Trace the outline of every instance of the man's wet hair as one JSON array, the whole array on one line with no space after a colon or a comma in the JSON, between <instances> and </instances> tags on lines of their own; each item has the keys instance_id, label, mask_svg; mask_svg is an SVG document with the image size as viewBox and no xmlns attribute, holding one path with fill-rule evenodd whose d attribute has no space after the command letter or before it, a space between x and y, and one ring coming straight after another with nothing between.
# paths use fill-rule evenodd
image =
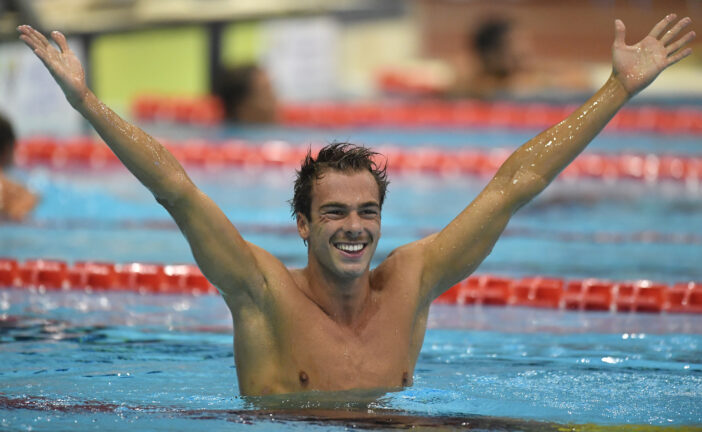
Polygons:
<instances>
[{"instance_id":1,"label":"man's wet hair","mask_svg":"<svg viewBox=\"0 0 702 432\"><path fill-rule=\"evenodd\" d=\"M312 150L308 150L307 154L299 170L296 171L297 175L294 186L294 196L290 202L293 218L302 213L309 219L311 215L311 195L314 181L323 177L324 173L331 170L341 172L360 172L366 170L372 174L378 186L379 194L379 202L381 209L385 198L389 182L387 179L386 164L379 165L374 158L380 154L365 147L345 142L334 142L322 148L315 159L312 155Z\"/></svg>"},{"instance_id":2,"label":"man's wet hair","mask_svg":"<svg viewBox=\"0 0 702 432\"><path fill-rule=\"evenodd\" d=\"M11 163L16 139L12 126L8 119L7 119L0 114L0 168Z\"/></svg>"}]
</instances>

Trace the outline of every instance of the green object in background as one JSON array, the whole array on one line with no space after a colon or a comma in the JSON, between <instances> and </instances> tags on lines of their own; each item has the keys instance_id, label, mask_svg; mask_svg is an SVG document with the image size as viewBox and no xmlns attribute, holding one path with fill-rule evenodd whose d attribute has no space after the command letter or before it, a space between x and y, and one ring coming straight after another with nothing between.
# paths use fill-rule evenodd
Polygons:
<instances>
[{"instance_id":1,"label":"green object in background","mask_svg":"<svg viewBox=\"0 0 702 432\"><path fill-rule=\"evenodd\" d=\"M255 64L259 63L263 45L263 36L260 22L243 22L228 25L222 33L221 52L221 57L222 65L226 67L233 67L242 65Z\"/></svg>"},{"instance_id":2,"label":"green object in background","mask_svg":"<svg viewBox=\"0 0 702 432\"><path fill-rule=\"evenodd\" d=\"M190 26L176 28L158 29L128 33L99 35L95 38L90 55L93 89L100 98L118 112L125 112L134 97L143 94L156 94L172 96L197 96L209 93L209 46L207 28Z\"/></svg>"}]
</instances>

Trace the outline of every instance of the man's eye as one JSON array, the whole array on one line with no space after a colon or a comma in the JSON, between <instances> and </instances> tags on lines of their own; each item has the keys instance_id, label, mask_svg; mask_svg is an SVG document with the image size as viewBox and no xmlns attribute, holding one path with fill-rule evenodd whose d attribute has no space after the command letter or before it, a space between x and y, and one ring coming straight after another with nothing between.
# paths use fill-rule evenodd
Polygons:
<instances>
[{"instance_id":1,"label":"man's eye","mask_svg":"<svg viewBox=\"0 0 702 432\"><path fill-rule=\"evenodd\" d=\"M375 216L379 213L378 212L377 210L372 210L368 209L370 210L365 210L361 211L361 215L368 216Z\"/></svg>"}]
</instances>

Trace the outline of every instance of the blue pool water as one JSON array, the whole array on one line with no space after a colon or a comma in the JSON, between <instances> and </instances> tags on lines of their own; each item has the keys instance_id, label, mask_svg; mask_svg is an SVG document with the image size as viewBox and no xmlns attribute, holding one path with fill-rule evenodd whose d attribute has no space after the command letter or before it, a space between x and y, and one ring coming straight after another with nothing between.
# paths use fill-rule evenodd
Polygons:
<instances>
[{"instance_id":1,"label":"blue pool water","mask_svg":"<svg viewBox=\"0 0 702 432\"><path fill-rule=\"evenodd\" d=\"M434 306L411 388L380 394L305 395L302 399L262 400L239 397L232 355L231 318L222 300L215 296L142 296L134 294L33 293L17 290L0 290L0 428L25 430L162 429L216 430L235 427L265 429L283 425L289 429L364 427L423 425L477 426L487 430L547 430L555 424L613 426L639 424L662 426L702 425L702 317L694 315L585 313L515 308ZM509 276L544 275L568 278L651 279L668 283L702 279L702 189L693 184L587 181L556 181L545 193L515 216L504 235L478 272ZM189 249L165 211L122 169L71 172L39 168L15 172L42 195L42 204L29 222L0 225L0 255L23 259L42 257L67 260L142 261L166 263L193 262ZM248 168L211 172L190 169L192 177L224 210L248 240L265 247L290 266L303 266L306 255L287 208L293 172L286 168ZM396 247L442 228L476 195L486 180L469 177L395 174L383 214L383 234L375 263ZM291 142L328 141L329 136L374 145L391 144L490 147L515 147L534 132L348 131L347 135L322 130L239 130L250 139L286 139ZM647 136L605 134L592 144L596 151L642 151L699 154L699 146L693 137ZM356 410L349 418L333 419L327 408Z\"/></svg>"},{"instance_id":2,"label":"blue pool water","mask_svg":"<svg viewBox=\"0 0 702 432\"><path fill-rule=\"evenodd\" d=\"M239 398L232 355L231 319L219 297L143 296L132 294L95 294L71 293L42 295L16 291L3 291L0 298L6 307L2 328L3 369L0 373L0 409L3 427L55 431L58 425L76 430L113 428L211 430L228 427L233 417L281 402L287 408L324 408L349 409L359 394L344 394L330 401L319 395L270 401ZM700 424L700 403L702 395L702 339L698 333L702 320L697 316L656 316L597 313L580 313L511 308L434 306L427 335L416 369L414 386L401 391L384 393L361 406L378 416L391 412L408 416L460 418L467 422L495 417L508 418L507 424L526 421L608 425L631 424L674 425ZM310 426L307 422L286 420L290 428ZM256 418L254 424L271 427L271 418Z\"/></svg>"}]
</instances>

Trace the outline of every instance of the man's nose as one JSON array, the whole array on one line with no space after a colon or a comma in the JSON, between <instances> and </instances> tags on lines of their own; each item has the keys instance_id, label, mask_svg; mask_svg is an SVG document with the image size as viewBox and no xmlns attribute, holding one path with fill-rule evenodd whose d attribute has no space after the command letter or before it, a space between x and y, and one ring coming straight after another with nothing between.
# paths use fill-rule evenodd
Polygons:
<instances>
[{"instance_id":1,"label":"man's nose","mask_svg":"<svg viewBox=\"0 0 702 432\"><path fill-rule=\"evenodd\" d=\"M363 231L363 227L361 218L357 212L351 212L347 218L344 228L346 235L351 238L355 238L361 235Z\"/></svg>"}]
</instances>

